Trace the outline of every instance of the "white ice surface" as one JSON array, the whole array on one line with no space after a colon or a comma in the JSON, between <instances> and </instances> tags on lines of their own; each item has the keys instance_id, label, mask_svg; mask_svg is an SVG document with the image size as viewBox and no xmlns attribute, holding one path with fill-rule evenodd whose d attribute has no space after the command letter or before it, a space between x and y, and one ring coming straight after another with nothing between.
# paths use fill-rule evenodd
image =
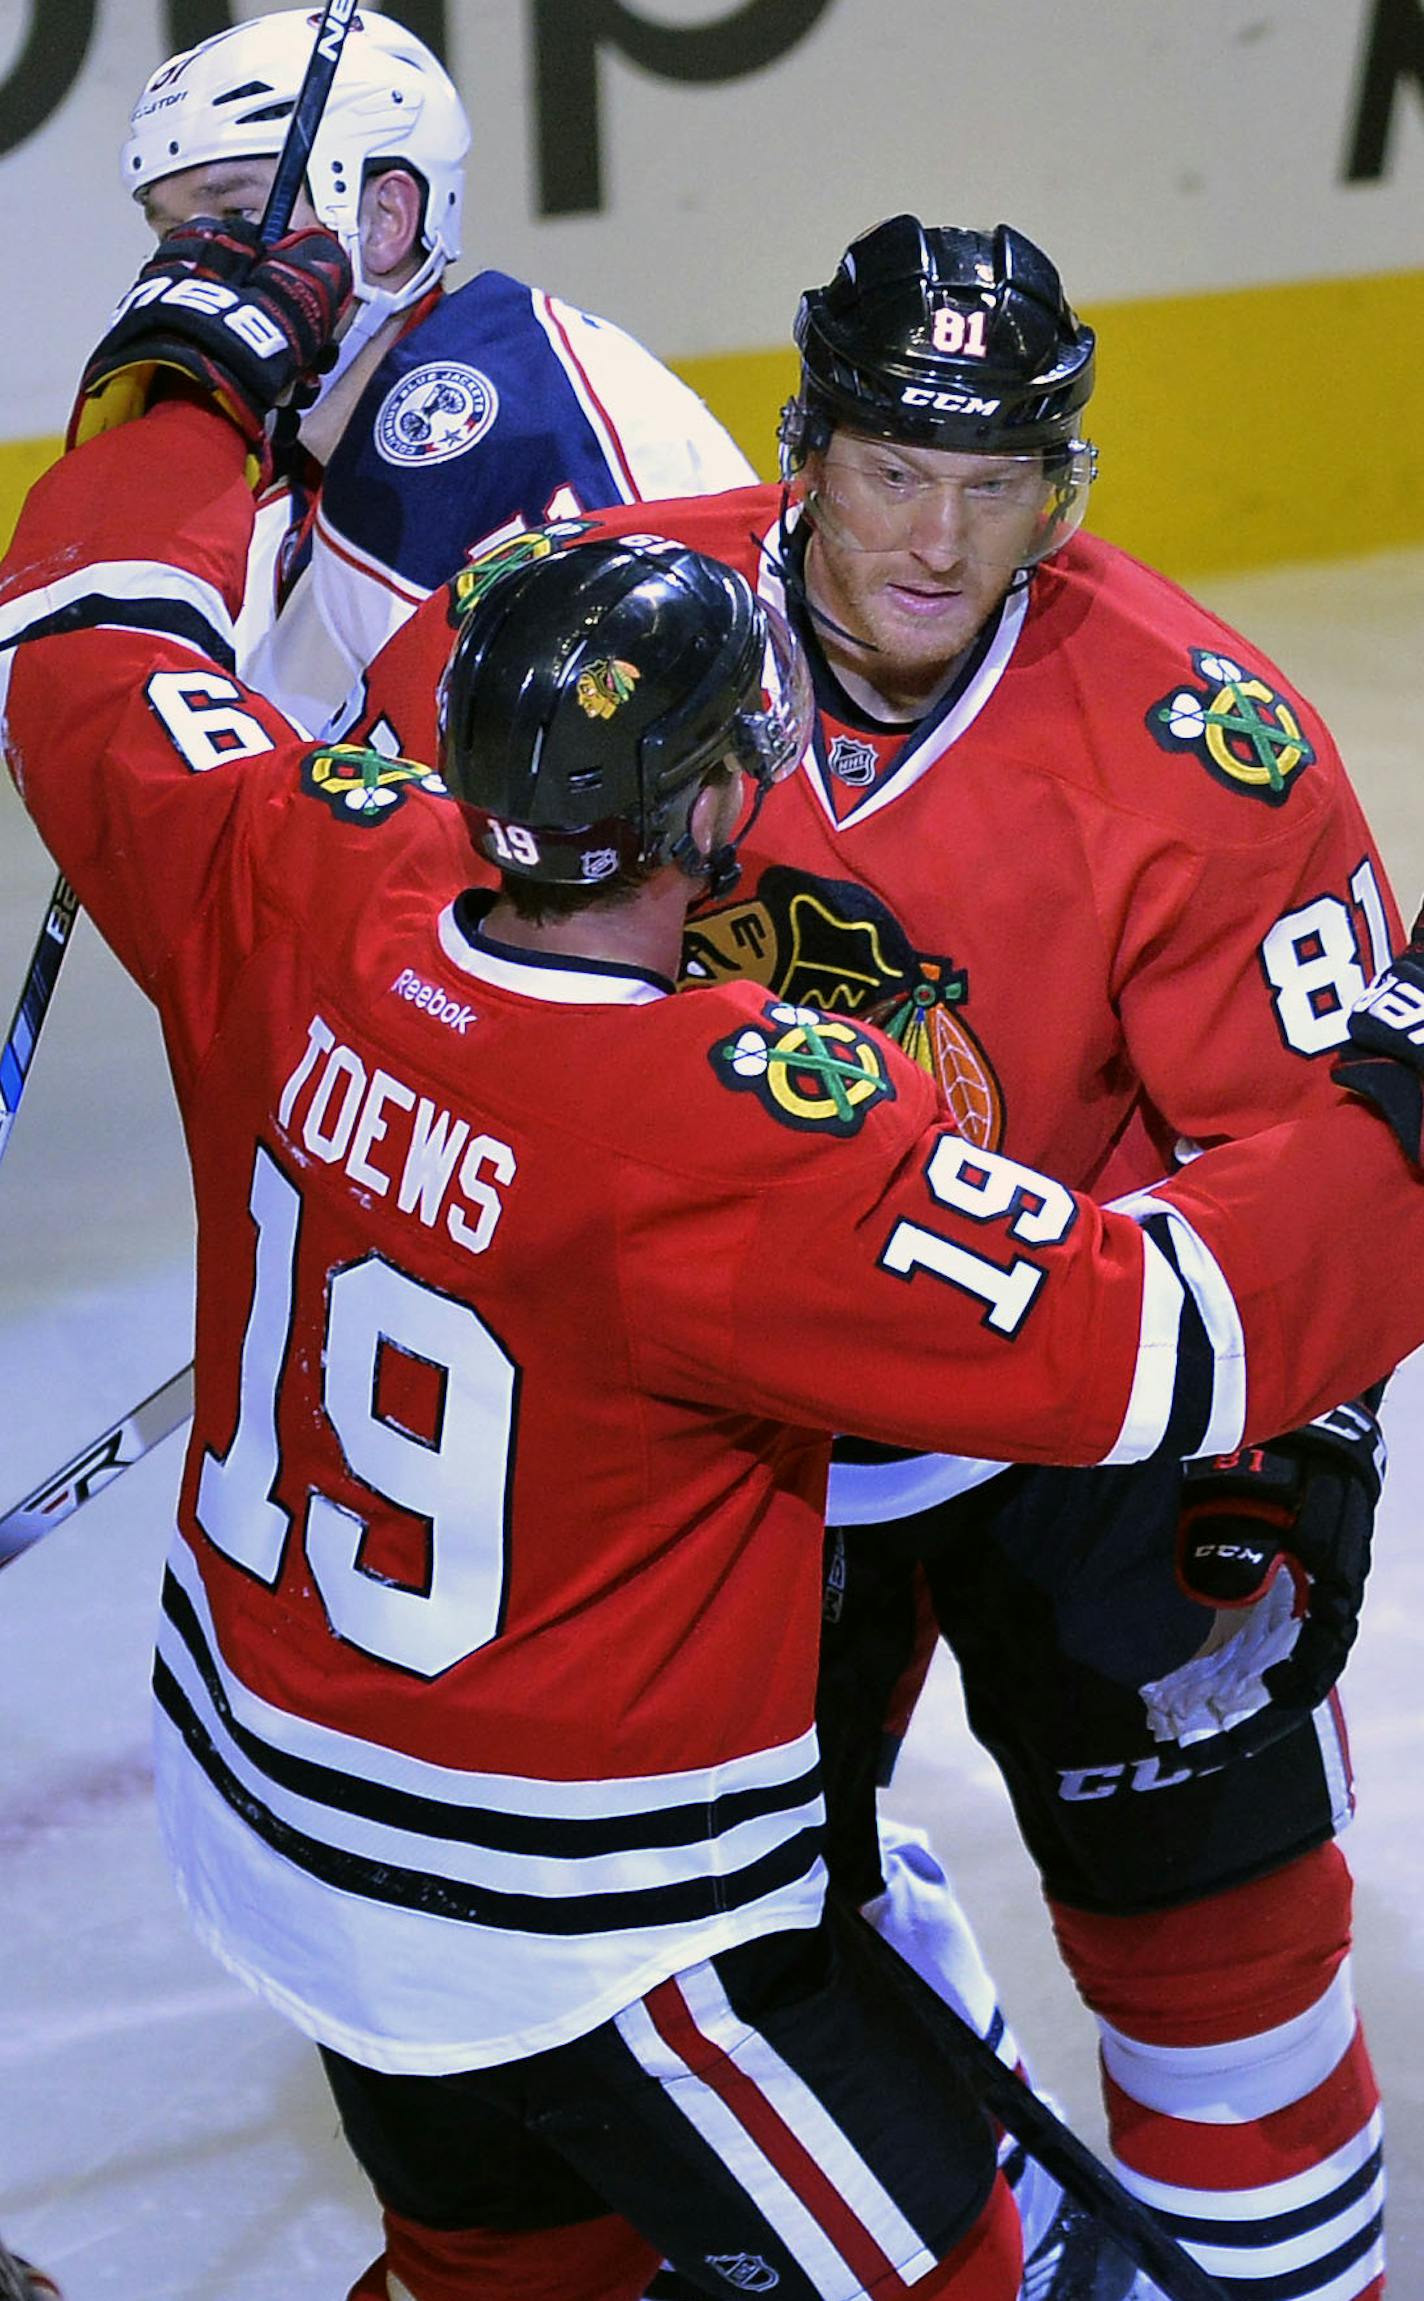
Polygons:
<instances>
[{"instance_id":1,"label":"white ice surface","mask_svg":"<svg viewBox=\"0 0 1424 2301\"><path fill-rule=\"evenodd\" d=\"M0 1578L0 2231L59 2275L72 2301L337 2301L375 2246L375 2213L342 2148L312 2050L222 1973L190 1938L155 1840L147 1777L147 1646L179 1455L173 1440ZM188 1353L190 1200L172 1104L150 1013L82 924L62 980L0 1181L0 1503L8 1504L184 1362ZM1424 1364L1414 1359L1394 1383L1387 1414L1393 1459L1363 1637L1347 1680L1362 1810L1347 1842L1358 1880L1358 1984L1386 2094L1391 2140L1392 2293L1411 2301L1424 2291L1424 1695L1419 1625L1424 1621ZM1424 794L1419 771L1419 631L1424 628L1424 553L1199 587L1267 647L1328 714L1354 771L1406 906L1424 883ZM1011 2016L1038 2069L1090 2135L1098 2136L1092 2029L1055 1962L1034 1883L993 1770L964 1732L951 1671L937 1665L896 1784L896 1809L929 1827L983 1933ZM0 998L7 1018L54 874L6 787L0 795Z\"/></svg>"}]
</instances>

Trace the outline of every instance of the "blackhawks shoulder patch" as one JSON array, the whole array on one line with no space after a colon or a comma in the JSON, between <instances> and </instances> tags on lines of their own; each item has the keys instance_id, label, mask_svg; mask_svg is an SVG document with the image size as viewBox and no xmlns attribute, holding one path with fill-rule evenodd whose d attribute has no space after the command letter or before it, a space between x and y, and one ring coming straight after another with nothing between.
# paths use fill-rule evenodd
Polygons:
<instances>
[{"instance_id":1,"label":"blackhawks shoulder patch","mask_svg":"<svg viewBox=\"0 0 1424 2301\"><path fill-rule=\"evenodd\" d=\"M386 755L363 746L339 744L318 748L303 759L301 772L302 786L308 794L325 802L338 817L371 823L384 819L404 801L412 786L441 797L449 796L437 772L415 761Z\"/></svg>"},{"instance_id":2,"label":"blackhawks shoulder patch","mask_svg":"<svg viewBox=\"0 0 1424 2301\"><path fill-rule=\"evenodd\" d=\"M882 1099L894 1099L896 1091L876 1042L855 1024L811 1009L773 1001L765 1006L761 1020L714 1044L708 1055L715 1073L733 1090L754 1092L768 1112L783 1125L850 1136L858 1131L871 1108Z\"/></svg>"},{"instance_id":3,"label":"blackhawks shoulder patch","mask_svg":"<svg viewBox=\"0 0 1424 2301\"><path fill-rule=\"evenodd\" d=\"M570 519L516 532L478 552L453 578L448 587L448 621L457 628L464 617L505 573L564 548L592 527L589 519Z\"/></svg>"},{"instance_id":4,"label":"blackhawks shoulder patch","mask_svg":"<svg viewBox=\"0 0 1424 2301\"><path fill-rule=\"evenodd\" d=\"M1290 704L1276 690L1229 659L1213 651L1190 650L1193 668L1202 684L1196 688L1185 687L1156 703L1146 715L1146 726L1162 750L1190 750L1217 780L1278 807L1288 797L1291 778L1314 761L1316 756Z\"/></svg>"}]
</instances>

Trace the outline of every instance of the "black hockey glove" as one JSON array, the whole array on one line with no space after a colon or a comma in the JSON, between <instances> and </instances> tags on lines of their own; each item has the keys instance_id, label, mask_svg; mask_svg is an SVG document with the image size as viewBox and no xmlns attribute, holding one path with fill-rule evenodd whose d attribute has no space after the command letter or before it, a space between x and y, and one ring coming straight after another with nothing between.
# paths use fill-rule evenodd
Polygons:
<instances>
[{"instance_id":1,"label":"black hockey glove","mask_svg":"<svg viewBox=\"0 0 1424 2301\"><path fill-rule=\"evenodd\" d=\"M338 240L322 229L303 229L264 249L255 223L199 218L170 232L141 270L85 368L66 438L67 447L140 416L176 374L212 397L242 432L263 471L268 463L266 420L281 400L318 372L351 288L350 265Z\"/></svg>"},{"instance_id":2,"label":"black hockey glove","mask_svg":"<svg viewBox=\"0 0 1424 2301\"><path fill-rule=\"evenodd\" d=\"M1349 1047L1333 1060L1332 1071L1338 1083L1374 1105L1387 1121L1412 1165L1424 1170L1424 912L1420 910L1405 949L1381 970L1348 1017Z\"/></svg>"},{"instance_id":3,"label":"black hockey glove","mask_svg":"<svg viewBox=\"0 0 1424 2301\"><path fill-rule=\"evenodd\" d=\"M1382 1484L1385 1448L1376 1415L1368 1404L1355 1400L1267 1444L1186 1465L1178 1537L1178 1579L1189 1597L1216 1609L1256 1607L1283 1570L1294 1581L1299 1622L1292 1651L1260 1672L1270 1704L1223 1733L1197 1746L1203 1759L1245 1752L1266 1746L1326 1698L1344 1666L1356 1635L1370 1560L1373 1519Z\"/></svg>"}]
</instances>

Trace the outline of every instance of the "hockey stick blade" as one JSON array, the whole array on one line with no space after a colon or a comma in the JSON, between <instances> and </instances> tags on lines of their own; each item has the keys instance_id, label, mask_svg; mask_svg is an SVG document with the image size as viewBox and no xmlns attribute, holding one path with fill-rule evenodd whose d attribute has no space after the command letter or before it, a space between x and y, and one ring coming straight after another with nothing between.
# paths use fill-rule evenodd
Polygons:
<instances>
[{"instance_id":1,"label":"hockey stick blade","mask_svg":"<svg viewBox=\"0 0 1424 2301\"><path fill-rule=\"evenodd\" d=\"M0 1568L19 1556L160 1443L191 1416L193 1405L193 1367L188 1365L80 1451L0 1518Z\"/></svg>"},{"instance_id":2,"label":"hockey stick blade","mask_svg":"<svg viewBox=\"0 0 1424 2301\"><path fill-rule=\"evenodd\" d=\"M1138 2268L1148 2274L1161 2301L1228 2301L1222 2287L1171 2238L1140 2201L1055 2114L1018 2073L1005 2065L987 2042L845 1902L841 1903L875 1943L885 1970L913 2006L918 2020L941 2039L964 2070L984 2107L1099 2225Z\"/></svg>"}]
</instances>

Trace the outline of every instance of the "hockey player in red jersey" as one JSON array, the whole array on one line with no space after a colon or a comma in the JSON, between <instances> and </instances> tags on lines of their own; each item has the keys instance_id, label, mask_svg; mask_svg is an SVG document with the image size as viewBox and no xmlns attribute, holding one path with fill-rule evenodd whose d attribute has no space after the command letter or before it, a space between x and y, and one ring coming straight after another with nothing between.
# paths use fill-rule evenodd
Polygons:
<instances>
[{"instance_id":1,"label":"hockey player in red jersey","mask_svg":"<svg viewBox=\"0 0 1424 2301\"><path fill-rule=\"evenodd\" d=\"M1399 934L1383 868L1326 726L1262 652L1175 586L1079 528L1094 464L1081 424L1095 348L1046 257L1019 233L927 228L905 215L867 232L799 309L802 385L783 422L785 484L573 523L557 541L636 531L670 535L725 559L793 618L812 660L820 718L812 755L747 837L739 888L698 906L683 963L690 983L746 975L779 995L880 1025L939 1083L969 1140L1050 1167L1101 1197L1144 1183L1212 1144L1328 1102L1348 1010ZM888 1699L915 1639L914 1565L961 1665L972 1725L1001 1763L1069 1965L1100 2023L1110 2128L1121 2171L1244 2301L1289 2272L1297 2301L1377 2296L1383 2280L1379 2100L1349 1991L1349 1873L1333 1837L1352 1807L1347 1747L1328 1673L1270 1681L1283 1702L1255 1738L1289 1728L1248 1759L1219 1744L1214 1772L1179 1749L1266 1700L1262 1674L1291 1639L1289 1592L1234 1573L1223 1553L1306 1519L1367 1550L1381 1454L1372 1400L1244 1456L1194 1467L1064 1473L913 1457L847 1442L832 1472L823 1721L840 1876L868 1899L880 1888L869 1821ZM423 754L450 627L490 571L473 568L419 614L373 669L363 733ZM913 1899L922 1956L931 1898L926 1849L890 1849L881 1908L893 1939L898 1895ZM1248 1630L1200 1658L1218 1604Z\"/></svg>"},{"instance_id":2,"label":"hockey player in red jersey","mask_svg":"<svg viewBox=\"0 0 1424 2301\"><path fill-rule=\"evenodd\" d=\"M216 1952L320 2043L351 2139L385 2201L389 2292L633 2300L661 2252L688 2274L822 2301L865 2294L1013 2301L1018 2227L981 2120L859 1920L826 1919L813 1714L822 1508L831 1428L899 1446L1117 1465L1235 1449L1375 1378L1424 1333L1424 1196L1419 1183L1424 962L1410 958L1376 990L1349 1083L1319 1113L1210 1154L1117 1212L961 1132L934 1081L874 1029L742 982L670 997L690 896L729 892L743 777L765 791L796 770L810 725L794 649L743 580L697 552L616 542L511 571L462 625L443 685L442 773L301 737L227 668L253 510L246 475L266 408L307 364L344 284L334 243L303 234L265 256L236 229L212 233L212 266L161 254L85 375L86 433L178 372L180 397L85 445L34 489L0 578L4 745L28 807L103 932L160 1009L189 1142L199 1223L196 1401L156 1662L159 1802L184 1895ZM1315 1576L1305 1634L1334 1646L1359 1563L1304 1527L1285 1532ZM470 835L501 881L494 900L470 891ZM195 263L210 292L173 297Z\"/></svg>"}]
</instances>

